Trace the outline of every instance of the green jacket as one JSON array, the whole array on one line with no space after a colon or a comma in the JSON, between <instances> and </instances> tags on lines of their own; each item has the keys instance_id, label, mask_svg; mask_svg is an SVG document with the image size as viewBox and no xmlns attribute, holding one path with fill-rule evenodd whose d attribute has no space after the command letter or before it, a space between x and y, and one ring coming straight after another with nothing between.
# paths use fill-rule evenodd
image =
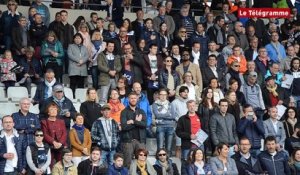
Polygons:
<instances>
[{"instance_id":1,"label":"green jacket","mask_svg":"<svg viewBox=\"0 0 300 175\"><path fill-rule=\"evenodd\" d=\"M62 45L60 41L56 40L54 46L54 50L51 50L56 52L58 53L58 57L56 57L56 58L51 55L49 51L50 47L48 42L46 41L43 42L41 48L41 53L43 64L46 65L49 61L50 60L57 60L55 61L59 64L58 65L62 66L63 62L64 55L64 51Z\"/></svg>"},{"instance_id":2,"label":"green jacket","mask_svg":"<svg viewBox=\"0 0 300 175\"><path fill-rule=\"evenodd\" d=\"M110 78L111 78L108 72L110 71L110 69L108 63L108 59L106 57L105 51L99 54L97 58L98 68L100 72L99 81L99 85L104 86L108 85ZM115 78L116 82L119 78L119 74L121 71L122 70L121 59L119 55L114 55L114 70L117 72L114 78Z\"/></svg>"}]
</instances>

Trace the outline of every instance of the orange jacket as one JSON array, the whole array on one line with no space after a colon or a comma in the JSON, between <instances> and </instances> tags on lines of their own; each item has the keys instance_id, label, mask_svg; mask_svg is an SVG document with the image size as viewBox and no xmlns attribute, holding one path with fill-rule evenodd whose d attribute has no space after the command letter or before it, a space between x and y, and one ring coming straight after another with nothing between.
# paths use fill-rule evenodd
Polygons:
<instances>
[{"instance_id":1,"label":"orange jacket","mask_svg":"<svg viewBox=\"0 0 300 175\"><path fill-rule=\"evenodd\" d=\"M112 100L109 100L108 104L111 108L110 117L111 117L118 123L120 123L120 119L121 113L122 110L126 108L125 107L119 100L117 103L112 102Z\"/></svg>"},{"instance_id":2,"label":"orange jacket","mask_svg":"<svg viewBox=\"0 0 300 175\"><path fill-rule=\"evenodd\" d=\"M76 130L73 128L72 128L69 133L70 143L71 144L73 157L79 157L84 156L83 152L82 154L83 148L87 148L89 153L90 153L91 146L92 144L91 135L89 130L85 128L84 131L84 141L82 144L78 137Z\"/></svg>"},{"instance_id":3,"label":"orange jacket","mask_svg":"<svg viewBox=\"0 0 300 175\"><path fill-rule=\"evenodd\" d=\"M240 57L240 62L239 60L240 66L240 73L244 74L247 70L247 62L246 58L242 55ZM232 55L228 57L227 61L227 65L230 66L232 62L233 62L238 59L234 56Z\"/></svg>"}]
</instances>

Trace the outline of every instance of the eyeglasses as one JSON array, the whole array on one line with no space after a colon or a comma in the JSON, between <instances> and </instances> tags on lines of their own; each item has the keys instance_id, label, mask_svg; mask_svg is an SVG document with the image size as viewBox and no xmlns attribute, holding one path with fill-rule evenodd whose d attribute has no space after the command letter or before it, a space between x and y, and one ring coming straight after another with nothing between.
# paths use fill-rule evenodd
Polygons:
<instances>
[{"instance_id":1,"label":"eyeglasses","mask_svg":"<svg viewBox=\"0 0 300 175\"><path fill-rule=\"evenodd\" d=\"M164 153L162 154L158 154L159 157L166 156L166 154Z\"/></svg>"},{"instance_id":2,"label":"eyeglasses","mask_svg":"<svg viewBox=\"0 0 300 175\"><path fill-rule=\"evenodd\" d=\"M166 62L172 62L172 60L166 60Z\"/></svg>"},{"instance_id":3,"label":"eyeglasses","mask_svg":"<svg viewBox=\"0 0 300 175\"><path fill-rule=\"evenodd\" d=\"M44 137L44 135L42 134L35 134L36 137Z\"/></svg>"},{"instance_id":4,"label":"eyeglasses","mask_svg":"<svg viewBox=\"0 0 300 175\"><path fill-rule=\"evenodd\" d=\"M139 154L139 156L143 156L147 157L147 155L143 154Z\"/></svg>"},{"instance_id":5,"label":"eyeglasses","mask_svg":"<svg viewBox=\"0 0 300 175\"><path fill-rule=\"evenodd\" d=\"M240 67L240 65L234 65L234 67Z\"/></svg>"},{"instance_id":6,"label":"eyeglasses","mask_svg":"<svg viewBox=\"0 0 300 175\"><path fill-rule=\"evenodd\" d=\"M8 6L14 6L16 4L8 4Z\"/></svg>"}]
</instances>

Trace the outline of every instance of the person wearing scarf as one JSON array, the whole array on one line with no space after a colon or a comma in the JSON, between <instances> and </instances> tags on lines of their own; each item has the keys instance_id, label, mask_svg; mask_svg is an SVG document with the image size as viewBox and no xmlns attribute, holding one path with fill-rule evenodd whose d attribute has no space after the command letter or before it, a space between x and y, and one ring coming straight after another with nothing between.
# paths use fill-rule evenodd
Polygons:
<instances>
[{"instance_id":1,"label":"person wearing scarf","mask_svg":"<svg viewBox=\"0 0 300 175\"><path fill-rule=\"evenodd\" d=\"M244 80L243 75L239 72L240 66L239 62L237 61L233 61L230 65L230 67L225 77L226 79L226 88L228 91L229 87L229 83L230 79L234 79L238 81L238 88L239 90L241 86L245 83Z\"/></svg>"},{"instance_id":2,"label":"person wearing scarf","mask_svg":"<svg viewBox=\"0 0 300 175\"><path fill-rule=\"evenodd\" d=\"M262 90L263 99L265 103L266 108L273 106L281 105L285 104L286 105L288 104L289 98L288 92L281 87L275 83L275 80L273 76L270 76L265 79L265 83L266 85Z\"/></svg>"},{"instance_id":3,"label":"person wearing scarf","mask_svg":"<svg viewBox=\"0 0 300 175\"><path fill-rule=\"evenodd\" d=\"M111 112L110 115L120 126L120 119L122 110L126 108L125 107L121 102L119 99L119 93L117 89L112 89L111 91L110 98L108 104L111 108Z\"/></svg>"},{"instance_id":4,"label":"person wearing scarf","mask_svg":"<svg viewBox=\"0 0 300 175\"><path fill-rule=\"evenodd\" d=\"M147 161L148 150L141 148L136 151L135 156L136 159L132 161L131 165L130 166L129 174L132 175L157 175L156 171L155 170L151 164L151 163Z\"/></svg>"},{"instance_id":5,"label":"person wearing scarf","mask_svg":"<svg viewBox=\"0 0 300 175\"><path fill-rule=\"evenodd\" d=\"M90 131L84 127L83 122L84 124L84 118L82 114L78 113L75 116L75 123L70 131L69 138L70 136L70 142L72 149L73 156L72 160L76 166L82 161L88 159L90 154L90 151L92 143Z\"/></svg>"},{"instance_id":6,"label":"person wearing scarf","mask_svg":"<svg viewBox=\"0 0 300 175\"><path fill-rule=\"evenodd\" d=\"M156 161L154 165L153 166L157 173L157 175L179 175L178 169L175 163L172 163L172 160L168 158L167 150L163 148L161 148L157 150L156 155Z\"/></svg>"}]
</instances>

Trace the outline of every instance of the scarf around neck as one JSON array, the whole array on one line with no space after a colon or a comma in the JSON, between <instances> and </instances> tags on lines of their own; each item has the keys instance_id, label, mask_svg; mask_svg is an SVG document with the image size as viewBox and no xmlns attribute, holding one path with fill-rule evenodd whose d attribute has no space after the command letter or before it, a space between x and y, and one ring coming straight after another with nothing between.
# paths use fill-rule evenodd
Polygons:
<instances>
[{"instance_id":1,"label":"scarf around neck","mask_svg":"<svg viewBox=\"0 0 300 175\"><path fill-rule=\"evenodd\" d=\"M141 175L148 175L146 168L146 162L144 162L137 160L137 166L141 172Z\"/></svg>"},{"instance_id":2,"label":"scarf around neck","mask_svg":"<svg viewBox=\"0 0 300 175\"><path fill-rule=\"evenodd\" d=\"M270 87L266 86L267 90L271 93L273 93L271 94L275 97L278 97L278 93L276 91L277 87L276 83L274 87Z\"/></svg>"},{"instance_id":3,"label":"scarf around neck","mask_svg":"<svg viewBox=\"0 0 300 175\"><path fill-rule=\"evenodd\" d=\"M49 83L46 79L45 84L48 88L47 93L46 91L47 95L47 99L48 98L52 96L52 89L55 83L56 83L56 79L55 78L50 82Z\"/></svg>"},{"instance_id":4,"label":"scarf around neck","mask_svg":"<svg viewBox=\"0 0 300 175\"><path fill-rule=\"evenodd\" d=\"M172 164L169 162L168 161L164 162L158 161L158 162L161 166L162 167L162 171L163 175L173 175L174 172L173 171Z\"/></svg>"}]
</instances>

